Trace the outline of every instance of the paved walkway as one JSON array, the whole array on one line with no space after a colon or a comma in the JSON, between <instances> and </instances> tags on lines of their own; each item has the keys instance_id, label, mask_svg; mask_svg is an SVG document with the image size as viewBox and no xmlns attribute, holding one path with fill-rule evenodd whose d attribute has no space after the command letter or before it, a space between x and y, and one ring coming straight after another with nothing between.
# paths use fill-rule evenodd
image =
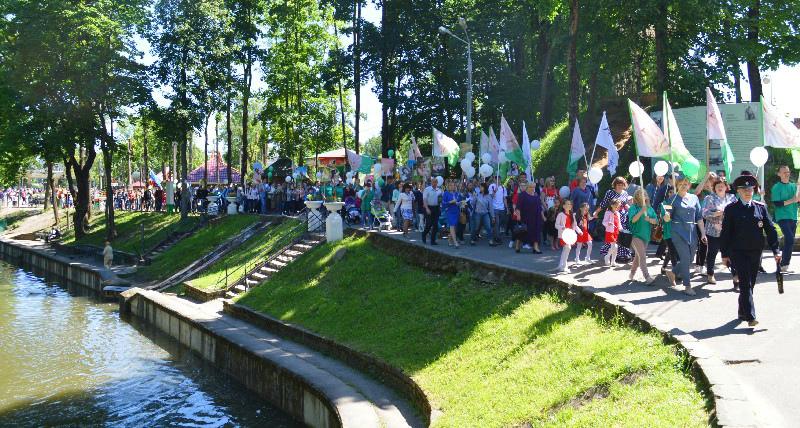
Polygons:
<instances>
[{"instance_id":1,"label":"paved walkway","mask_svg":"<svg viewBox=\"0 0 800 428\"><path fill-rule=\"evenodd\" d=\"M425 245L433 250L532 272L551 275L565 282L583 286L590 286L613 295L619 300L630 303L641 309L646 318L647 314L658 316L678 328L677 334L689 333L726 364L733 376L737 377L742 390L751 403L752 409L737 409L737 411L752 411L759 426L780 427L798 426L800 422L800 281L800 275L785 275L785 294L779 296L774 275L761 274L754 295L757 313L760 324L754 329L737 320L737 293L733 292L731 276L727 270L717 269L717 285L705 284L705 275L694 277L692 282L698 294L692 297L668 288L668 281L662 274L652 286L644 285L641 273L636 274L639 282L628 282L630 264L614 268L607 267L598 262L572 269L568 275L554 272L561 253L546 249L542 255L533 255L530 249L517 254L507 246L507 239L502 246L489 247L484 239L477 246L463 245L458 249L448 246L447 240L438 240L438 246ZM397 232L380 232L387 235L422 246L420 233L413 232L408 240ZM770 254L765 253L763 265L767 272L775 272L775 263ZM660 261L651 256L648 264L651 275L660 273ZM593 259L600 260L599 245L594 244ZM800 273L800 255L796 261L792 261L792 267ZM656 248L651 246L649 254L654 254Z\"/></svg>"},{"instance_id":2,"label":"paved walkway","mask_svg":"<svg viewBox=\"0 0 800 428\"><path fill-rule=\"evenodd\" d=\"M147 290L138 290L149 298L204 325L212 331L241 346L308 380L335 401L346 427L420 427L424 425L411 405L383 384L344 364L309 348L263 330L223 312L222 298L201 304L197 304L181 298Z\"/></svg>"}]
</instances>

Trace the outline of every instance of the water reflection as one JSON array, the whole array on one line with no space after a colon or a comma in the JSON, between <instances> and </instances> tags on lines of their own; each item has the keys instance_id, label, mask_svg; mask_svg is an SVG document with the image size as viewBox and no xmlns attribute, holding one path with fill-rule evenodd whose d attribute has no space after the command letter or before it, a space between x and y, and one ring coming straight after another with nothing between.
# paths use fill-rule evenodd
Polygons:
<instances>
[{"instance_id":1,"label":"water reflection","mask_svg":"<svg viewBox=\"0 0 800 428\"><path fill-rule=\"evenodd\" d=\"M135 326L119 318L116 304L99 302L79 292L48 283L33 275L0 261L0 426L185 426L189 427L246 426L298 426L288 416L269 406L245 389L223 377L192 354L179 348L173 340L140 325Z\"/></svg>"}]
</instances>

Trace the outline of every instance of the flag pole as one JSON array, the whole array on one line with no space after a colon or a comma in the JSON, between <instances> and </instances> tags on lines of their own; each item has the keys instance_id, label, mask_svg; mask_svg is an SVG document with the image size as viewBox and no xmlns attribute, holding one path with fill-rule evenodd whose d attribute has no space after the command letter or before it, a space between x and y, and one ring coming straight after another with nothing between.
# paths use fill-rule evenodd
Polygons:
<instances>
[{"instance_id":1,"label":"flag pole","mask_svg":"<svg viewBox=\"0 0 800 428\"><path fill-rule=\"evenodd\" d=\"M676 194L677 192L676 180L675 175L671 139L669 131L668 120L667 108L668 102L667 97L667 93L665 90L663 95L662 112L662 121L668 142L670 150L670 169L672 181L673 190Z\"/></svg>"},{"instance_id":2,"label":"flag pole","mask_svg":"<svg viewBox=\"0 0 800 428\"><path fill-rule=\"evenodd\" d=\"M760 123L761 127L762 147L766 147L766 141L764 129L764 123L765 117L764 113L765 107L763 93L760 97L761 109L761 119ZM760 172L761 168L760 165L757 169L756 176L762 184L764 181L760 176Z\"/></svg>"}]
</instances>

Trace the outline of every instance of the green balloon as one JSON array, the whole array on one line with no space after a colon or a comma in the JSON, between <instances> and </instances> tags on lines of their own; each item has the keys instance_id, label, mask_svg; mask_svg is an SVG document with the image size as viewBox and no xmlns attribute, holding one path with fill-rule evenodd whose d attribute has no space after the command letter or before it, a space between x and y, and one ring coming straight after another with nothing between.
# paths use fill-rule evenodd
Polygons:
<instances>
[{"instance_id":1,"label":"green balloon","mask_svg":"<svg viewBox=\"0 0 800 428\"><path fill-rule=\"evenodd\" d=\"M388 155L390 158L393 157L394 154L394 150L393 149L389 149L388 151Z\"/></svg>"}]
</instances>

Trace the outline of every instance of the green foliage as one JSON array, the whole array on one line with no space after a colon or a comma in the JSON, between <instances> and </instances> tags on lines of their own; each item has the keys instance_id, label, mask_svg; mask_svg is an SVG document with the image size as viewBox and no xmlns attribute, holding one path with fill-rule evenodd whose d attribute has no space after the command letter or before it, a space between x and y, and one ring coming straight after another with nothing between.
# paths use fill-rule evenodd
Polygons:
<instances>
[{"instance_id":1,"label":"green foliage","mask_svg":"<svg viewBox=\"0 0 800 428\"><path fill-rule=\"evenodd\" d=\"M237 302L289 322L296 323L359 350L376 356L412 375L442 413L433 426L572 426L706 426L708 418L703 397L696 389L674 347L663 344L658 334L644 334L620 323L601 321L582 305L564 302L553 296L535 293L531 288L507 284L489 288L474 281L466 273L455 276L430 274L367 242L364 238L351 238L313 250L273 276L266 285L244 294ZM608 396L580 399L586 392L608 390ZM331 259L339 248L346 248L346 255L336 263Z\"/></svg>"}]
</instances>

